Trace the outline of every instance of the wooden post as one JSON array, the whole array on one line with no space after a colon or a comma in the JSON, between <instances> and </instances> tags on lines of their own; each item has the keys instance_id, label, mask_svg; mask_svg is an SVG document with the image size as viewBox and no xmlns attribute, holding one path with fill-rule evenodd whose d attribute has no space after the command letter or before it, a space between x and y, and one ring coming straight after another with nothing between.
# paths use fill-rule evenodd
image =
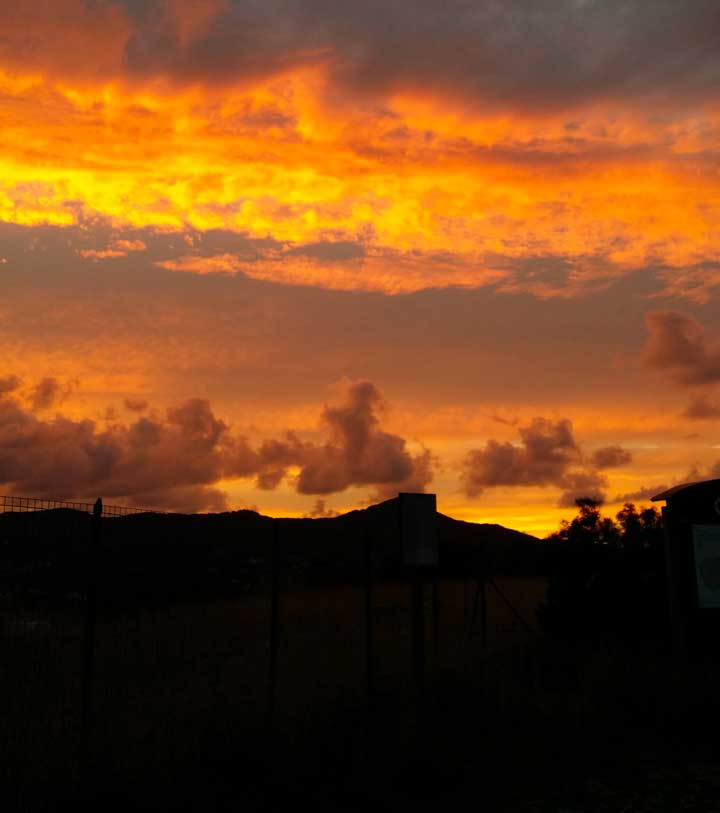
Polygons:
<instances>
[{"instance_id":1,"label":"wooden post","mask_svg":"<svg viewBox=\"0 0 720 813\"><path fill-rule=\"evenodd\" d=\"M279 583L280 565L279 522L276 518L273 522L273 530L271 556L271 610L269 644L269 665L267 707L268 725L272 725L274 721L277 696L279 636L279 607L280 597Z\"/></svg>"},{"instance_id":2,"label":"wooden post","mask_svg":"<svg viewBox=\"0 0 720 813\"><path fill-rule=\"evenodd\" d=\"M97 562L101 536L102 501L99 497L94 504L91 525L90 544L87 559L87 579L83 644L83 659L81 699L81 718L83 737L86 737L92 722L93 710L93 684L95 661L95 636L97 620Z\"/></svg>"}]
</instances>

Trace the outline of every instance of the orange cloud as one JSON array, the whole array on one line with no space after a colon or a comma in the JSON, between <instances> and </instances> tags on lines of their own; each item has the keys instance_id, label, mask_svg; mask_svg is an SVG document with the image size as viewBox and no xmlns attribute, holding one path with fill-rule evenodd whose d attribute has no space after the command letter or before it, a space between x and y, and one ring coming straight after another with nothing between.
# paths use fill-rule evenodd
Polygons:
<instances>
[{"instance_id":1,"label":"orange cloud","mask_svg":"<svg viewBox=\"0 0 720 813\"><path fill-rule=\"evenodd\" d=\"M59 61L55 72L43 63L26 72L0 55L0 121L4 140L0 168L0 219L18 224L79 224L100 215L118 227L176 231L224 229L259 240L271 238L289 249L317 243L362 242L366 256L330 266L313 257L280 253L241 271L265 280L394 293L435 287L499 285L506 291L529 291L540 296L574 295L601 287L638 268L653 264L664 275L666 287L694 298L707 298L720 282L720 182L713 170L720 129L720 113L710 102L692 112L667 115L665 121L603 100L573 112L468 108L453 98L399 86L383 99L346 104L331 93L332 73L327 65L294 65L270 76L251 74L235 84L174 84L160 77L141 82L99 67L87 82ZM218 11L212 3L196 7L179 3L181 41L209 35ZM562 257L568 269L559 282L507 273L508 264L540 257ZM234 264L231 257L209 258L192 256L173 267L203 271L216 264ZM113 246L84 250L91 260L122 256Z\"/></svg>"},{"instance_id":2,"label":"orange cloud","mask_svg":"<svg viewBox=\"0 0 720 813\"><path fill-rule=\"evenodd\" d=\"M78 250L78 254L83 257L89 259L105 259L123 257L127 256L130 252L144 251L148 248L142 240L127 240L119 239L113 241L106 249L82 249Z\"/></svg>"}]
</instances>

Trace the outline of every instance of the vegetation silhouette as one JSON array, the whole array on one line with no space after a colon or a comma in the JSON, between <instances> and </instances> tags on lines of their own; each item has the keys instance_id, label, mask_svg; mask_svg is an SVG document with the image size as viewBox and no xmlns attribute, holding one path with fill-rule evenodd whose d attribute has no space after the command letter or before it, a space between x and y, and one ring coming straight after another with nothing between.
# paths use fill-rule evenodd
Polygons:
<instances>
[{"instance_id":1,"label":"vegetation silhouette","mask_svg":"<svg viewBox=\"0 0 720 813\"><path fill-rule=\"evenodd\" d=\"M545 559L549 581L546 599L538 610L539 621L547 633L570 638L600 638L615 637L627 640L662 636L667 626L663 532L661 513L653 507L639 509L632 503L626 503L614 518L602 515L600 503L590 498L576 499L578 513L571 521L563 520L558 531L547 538Z\"/></svg>"}]
</instances>

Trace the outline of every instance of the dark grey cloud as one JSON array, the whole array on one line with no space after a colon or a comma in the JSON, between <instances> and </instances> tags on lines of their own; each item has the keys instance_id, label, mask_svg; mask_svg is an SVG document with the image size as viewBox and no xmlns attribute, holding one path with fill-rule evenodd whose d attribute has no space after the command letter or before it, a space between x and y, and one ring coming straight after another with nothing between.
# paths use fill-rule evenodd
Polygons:
<instances>
[{"instance_id":1,"label":"dark grey cloud","mask_svg":"<svg viewBox=\"0 0 720 813\"><path fill-rule=\"evenodd\" d=\"M694 318L676 311L657 311L646 314L646 324L650 334L643 351L645 364L668 373L676 383L686 386L701 385L720 381L720 342L708 340L702 327Z\"/></svg>"},{"instance_id":2,"label":"dark grey cloud","mask_svg":"<svg viewBox=\"0 0 720 813\"><path fill-rule=\"evenodd\" d=\"M133 12L133 31L125 46L125 67L134 74L170 76L182 81L205 80L222 83L276 74L295 67L322 65L328 68L332 89L375 95L401 88L438 91L500 106L578 105L599 97L654 99L663 105L671 94L683 93L685 104L706 96L714 97L720 76L720 16L713 0L588 0L557 0L551 4L531 0L463 0L399 2L340 0L267 0L263 3L240 0L218 5L219 13L203 19L194 36L182 22L187 15L172 13L173 5L158 0L140 4L126 0L124 5Z\"/></svg>"},{"instance_id":3,"label":"dark grey cloud","mask_svg":"<svg viewBox=\"0 0 720 813\"><path fill-rule=\"evenodd\" d=\"M603 447L596 450L592 455L591 459L593 466L599 469L603 469L622 466L632 462L632 453L617 444L611 446Z\"/></svg>"}]
</instances>

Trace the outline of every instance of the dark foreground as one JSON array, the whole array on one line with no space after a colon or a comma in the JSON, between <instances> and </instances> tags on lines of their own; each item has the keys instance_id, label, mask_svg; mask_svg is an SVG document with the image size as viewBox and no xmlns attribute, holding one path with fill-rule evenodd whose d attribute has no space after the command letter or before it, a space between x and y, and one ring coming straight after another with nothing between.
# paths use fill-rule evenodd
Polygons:
<instances>
[{"instance_id":1,"label":"dark foreground","mask_svg":"<svg viewBox=\"0 0 720 813\"><path fill-rule=\"evenodd\" d=\"M81 614L68 609L19 606L17 598L6 597L3 604L0 745L3 811L106 810L209 811L310 809L394 811L410 802L416 810L474 806L489 811L720 811L720 763L715 744L720 721L716 699L720 668L712 663L690 665L673 662L661 645L647 641L574 643L527 634L493 593L488 593L488 642L484 648L479 620L472 623L473 583L458 580L440 584L440 623L437 643L428 624L426 687L421 698L412 674L407 585L378 585L373 612L375 623L373 691L368 701L362 619L363 593L358 585L291 592L282 598L277 704L271 720L267 703L267 595L159 608L138 613L100 616L91 723L84 732L79 721ZM498 580L523 617L531 621L546 586L537 579Z\"/></svg>"}]
</instances>

